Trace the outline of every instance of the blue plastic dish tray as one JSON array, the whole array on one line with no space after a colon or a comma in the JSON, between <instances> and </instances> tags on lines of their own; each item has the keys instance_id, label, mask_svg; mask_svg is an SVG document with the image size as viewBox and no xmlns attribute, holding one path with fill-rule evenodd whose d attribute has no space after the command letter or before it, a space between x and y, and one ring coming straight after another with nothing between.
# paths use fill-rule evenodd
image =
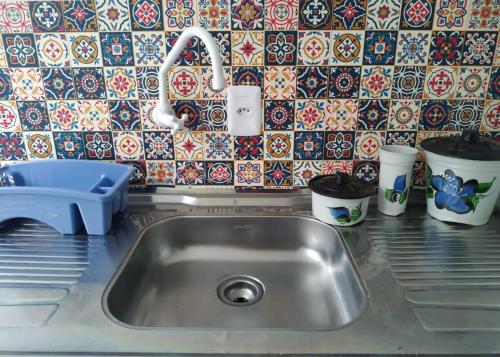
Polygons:
<instances>
[{"instance_id":1,"label":"blue plastic dish tray","mask_svg":"<svg viewBox=\"0 0 500 357\"><path fill-rule=\"evenodd\" d=\"M79 160L49 160L43 161L5 166L0 168L0 175L12 177L16 186L0 187L0 223L10 219L19 218L32 218L51 225L63 234L74 234L78 232L84 223L88 235L105 235L112 226L112 214L126 210L128 203L128 181L135 169L126 165Z\"/></svg>"}]
</instances>

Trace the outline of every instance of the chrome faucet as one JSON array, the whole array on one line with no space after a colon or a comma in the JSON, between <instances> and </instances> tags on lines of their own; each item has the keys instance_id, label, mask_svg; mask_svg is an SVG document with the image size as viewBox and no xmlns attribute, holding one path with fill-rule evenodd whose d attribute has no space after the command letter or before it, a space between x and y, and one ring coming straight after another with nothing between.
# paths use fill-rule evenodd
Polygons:
<instances>
[{"instance_id":1,"label":"chrome faucet","mask_svg":"<svg viewBox=\"0 0 500 357\"><path fill-rule=\"evenodd\" d=\"M181 118L177 118L176 114L170 104L168 96L168 71L170 67L174 65L175 61L191 38L198 37L205 45L208 51L212 63L213 75L212 87L216 90L221 90L225 88L226 84L223 74L222 60L220 54L218 45L208 31L199 27L191 27L184 30L169 53L159 72L159 102L153 111L153 119L155 123L163 127L167 127L172 129L172 135L181 130L186 131L184 124L188 118L188 114L183 114Z\"/></svg>"}]
</instances>

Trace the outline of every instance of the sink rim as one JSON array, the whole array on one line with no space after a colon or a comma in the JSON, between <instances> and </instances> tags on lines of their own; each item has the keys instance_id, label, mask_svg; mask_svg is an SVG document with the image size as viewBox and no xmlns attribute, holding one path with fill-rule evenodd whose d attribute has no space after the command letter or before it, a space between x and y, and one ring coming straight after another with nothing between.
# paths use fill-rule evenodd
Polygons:
<instances>
[{"instance_id":1,"label":"sink rim","mask_svg":"<svg viewBox=\"0 0 500 357\"><path fill-rule=\"evenodd\" d=\"M335 226L327 224L319 220L314 217L301 214L286 214L282 215L270 214L264 214L260 215L256 214L249 215L239 214L224 214L217 213L213 214L180 214L162 218L157 221L148 224L140 230L133 244L131 245L107 284L101 298L101 306L104 313L110 321L124 328L145 331L197 331L201 332L212 331L237 331L242 332L269 331L283 333L296 333L300 332L329 333L348 328L364 315L369 308L371 299L368 288L362 278L356 261L352 255L343 235ZM309 329L291 328L271 328L267 327L249 328L234 328L214 327L168 326L164 327L144 326L133 325L122 321L113 315L108 306L109 295L115 284L147 232L153 227L164 223L168 221L185 218L275 218L297 218L312 221L336 232L344 251L348 258L352 268L354 276L361 290L362 296L364 301L364 305L357 316L350 321L334 329L314 328Z\"/></svg>"}]
</instances>

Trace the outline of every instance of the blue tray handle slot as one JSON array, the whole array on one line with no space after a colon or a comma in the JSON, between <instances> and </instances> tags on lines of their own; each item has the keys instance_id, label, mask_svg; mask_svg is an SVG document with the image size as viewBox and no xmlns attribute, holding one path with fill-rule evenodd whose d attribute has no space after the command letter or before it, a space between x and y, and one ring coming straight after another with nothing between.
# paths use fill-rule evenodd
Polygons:
<instances>
[{"instance_id":1,"label":"blue tray handle slot","mask_svg":"<svg viewBox=\"0 0 500 357\"><path fill-rule=\"evenodd\" d=\"M89 192L94 193L101 194L105 194L114 186L115 182L111 180L108 176L104 175L101 175L100 179L98 180L96 184L89 189Z\"/></svg>"}]
</instances>

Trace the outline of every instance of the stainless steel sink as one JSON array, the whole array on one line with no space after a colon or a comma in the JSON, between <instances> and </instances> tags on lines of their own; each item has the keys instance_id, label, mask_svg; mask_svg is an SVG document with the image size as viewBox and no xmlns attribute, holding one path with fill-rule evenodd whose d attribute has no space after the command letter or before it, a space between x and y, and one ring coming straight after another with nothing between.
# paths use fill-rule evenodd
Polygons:
<instances>
[{"instance_id":1,"label":"stainless steel sink","mask_svg":"<svg viewBox=\"0 0 500 357\"><path fill-rule=\"evenodd\" d=\"M329 226L310 218L294 216L181 216L167 219L150 226L142 234L106 290L104 298L104 307L109 316L118 322L135 328L173 328L177 327L235 329L334 330L348 324L361 315L367 304L367 296L363 285L337 231Z\"/></svg>"}]
</instances>

